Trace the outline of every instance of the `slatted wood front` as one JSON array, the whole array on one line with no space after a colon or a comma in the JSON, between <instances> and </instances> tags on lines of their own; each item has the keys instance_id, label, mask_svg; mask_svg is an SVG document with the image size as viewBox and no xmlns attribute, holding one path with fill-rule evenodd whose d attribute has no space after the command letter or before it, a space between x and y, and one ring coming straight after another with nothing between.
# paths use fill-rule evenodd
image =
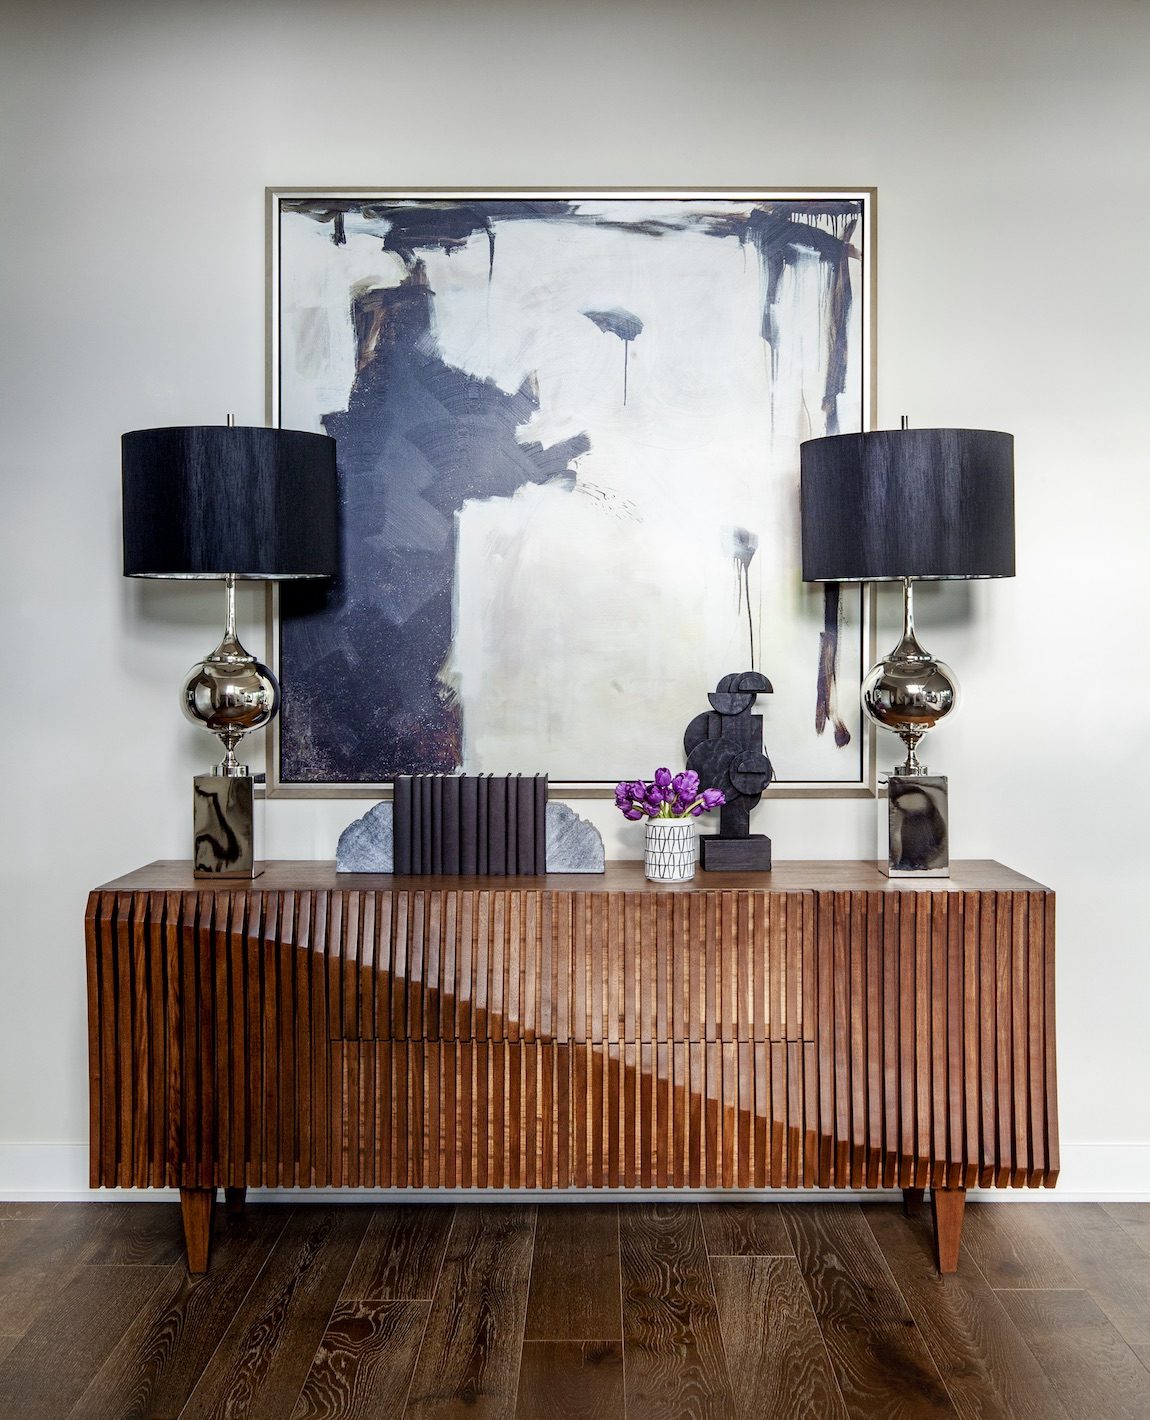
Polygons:
<instances>
[{"instance_id":1,"label":"slatted wood front","mask_svg":"<svg viewBox=\"0 0 1150 1420\"><path fill-rule=\"evenodd\" d=\"M268 883L165 890L144 874L91 894L87 919L93 1185L171 1186L316 1185L434 1187L899 1187L1052 1184L1057 1173L1053 1013L1053 895L1022 878L1011 888L896 890L876 873L874 887L835 887L835 865L825 864L826 885L785 886L786 874L668 892L616 871L604 886L570 888L570 879L525 879L496 890L477 880L446 888L441 880L344 879L318 887L300 864L300 888Z\"/></svg>"}]
</instances>

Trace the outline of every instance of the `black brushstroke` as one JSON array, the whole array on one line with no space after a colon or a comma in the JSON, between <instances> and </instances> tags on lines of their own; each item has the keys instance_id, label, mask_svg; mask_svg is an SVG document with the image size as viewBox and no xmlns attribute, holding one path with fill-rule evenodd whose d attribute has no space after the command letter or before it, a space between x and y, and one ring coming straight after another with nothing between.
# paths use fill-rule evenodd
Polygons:
<instances>
[{"instance_id":1,"label":"black brushstroke","mask_svg":"<svg viewBox=\"0 0 1150 1420\"><path fill-rule=\"evenodd\" d=\"M749 575L751 563L758 549L758 536L749 529L740 527L734 529L732 534L733 554L738 573L740 590L740 601L744 601L748 623L750 660L749 664L753 672L755 666L754 624L752 612Z\"/></svg>"},{"instance_id":2,"label":"black brushstroke","mask_svg":"<svg viewBox=\"0 0 1150 1420\"><path fill-rule=\"evenodd\" d=\"M846 747L851 741L850 731L840 715L833 711L837 681L838 659L841 634L841 584L835 582L824 585L824 628L820 636L815 718L815 731L821 735L825 730L828 720L833 718L835 743L838 748Z\"/></svg>"},{"instance_id":3,"label":"black brushstroke","mask_svg":"<svg viewBox=\"0 0 1150 1420\"><path fill-rule=\"evenodd\" d=\"M615 335L623 344L624 356L623 405L627 404L628 380L628 364L630 343L643 332L643 321L634 313L618 308L604 311L588 310L582 313L603 332Z\"/></svg>"},{"instance_id":4,"label":"black brushstroke","mask_svg":"<svg viewBox=\"0 0 1150 1420\"><path fill-rule=\"evenodd\" d=\"M452 772L461 766L461 708L438 678L451 646L456 554L456 516L469 499L508 498L526 484L556 483L573 489L572 460L590 446L584 435L551 447L519 443L515 434L539 408L529 383L513 395L447 365L436 354L430 321L432 294L418 263L410 279L397 288L370 291L352 311L359 344L359 368L346 413L327 415L323 426L337 440L344 534L340 572L327 590L284 584L282 646L285 688L281 740L283 774L286 781L378 782L399 773Z\"/></svg>"}]
</instances>

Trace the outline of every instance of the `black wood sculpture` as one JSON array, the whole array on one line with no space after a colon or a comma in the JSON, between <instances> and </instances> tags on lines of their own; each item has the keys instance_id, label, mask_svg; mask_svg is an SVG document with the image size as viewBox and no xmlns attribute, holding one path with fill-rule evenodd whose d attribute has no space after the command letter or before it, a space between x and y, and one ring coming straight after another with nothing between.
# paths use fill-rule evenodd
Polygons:
<instances>
[{"instance_id":1,"label":"black wood sculpture","mask_svg":"<svg viewBox=\"0 0 1150 1420\"><path fill-rule=\"evenodd\" d=\"M720 812L720 833L700 836L702 868L726 871L769 871L771 867L771 842L768 836L749 832L750 813L773 778L773 770L762 744L762 715L750 713L759 693L774 693L770 681L761 673L751 671L724 676L708 698L713 711L701 713L690 722L683 737L688 767L699 775L701 787L721 789L727 799Z\"/></svg>"}]
</instances>

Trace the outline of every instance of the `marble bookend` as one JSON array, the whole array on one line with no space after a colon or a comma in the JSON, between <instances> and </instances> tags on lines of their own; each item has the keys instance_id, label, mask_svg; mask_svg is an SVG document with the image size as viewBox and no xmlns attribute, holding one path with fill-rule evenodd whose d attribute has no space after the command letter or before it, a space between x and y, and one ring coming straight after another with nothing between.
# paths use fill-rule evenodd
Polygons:
<instances>
[{"instance_id":1,"label":"marble bookend","mask_svg":"<svg viewBox=\"0 0 1150 1420\"><path fill-rule=\"evenodd\" d=\"M342 873L391 873L393 869L393 805L389 800L377 804L343 830L338 841L335 870Z\"/></svg>"},{"instance_id":2,"label":"marble bookend","mask_svg":"<svg viewBox=\"0 0 1150 1420\"><path fill-rule=\"evenodd\" d=\"M605 869L605 855L602 836L592 823L578 815L569 805L555 801L548 801L546 809L546 869L548 873L603 873Z\"/></svg>"}]
</instances>

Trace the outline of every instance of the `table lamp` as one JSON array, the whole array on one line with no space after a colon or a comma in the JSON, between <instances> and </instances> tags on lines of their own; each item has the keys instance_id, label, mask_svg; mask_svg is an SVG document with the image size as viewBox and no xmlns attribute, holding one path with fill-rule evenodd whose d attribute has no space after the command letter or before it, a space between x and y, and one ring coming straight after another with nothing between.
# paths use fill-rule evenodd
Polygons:
<instances>
[{"instance_id":1,"label":"table lamp","mask_svg":"<svg viewBox=\"0 0 1150 1420\"><path fill-rule=\"evenodd\" d=\"M207 878L252 878L260 873L255 864L253 779L234 751L242 736L269 723L279 708L279 686L272 672L242 647L235 628L235 581L329 577L336 571L338 555L335 441L324 434L255 427L235 427L229 416L228 425L141 429L122 436L123 534L123 575L134 577L223 580L226 594L225 632L220 645L190 671L180 694L185 716L220 737L225 753L211 774L194 777L194 875Z\"/></svg>"},{"instance_id":2,"label":"table lamp","mask_svg":"<svg viewBox=\"0 0 1150 1420\"><path fill-rule=\"evenodd\" d=\"M1002 432L959 429L908 429L905 418L901 429L823 437L800 445L803 578L807 581L901 581L903 589L903 633L898 645L868 673L862 688L863 709L873 722L898 734L906 747L906 760L887 776L888 872L892 877L949 875L947 778L930 775L916 754L922 736L958 707L959 686L952 670L921 647L914 630L913 593L914 581L1014 576L1015 569L1013 466L1013 436Z\"/></svg>"}]
</instances>

